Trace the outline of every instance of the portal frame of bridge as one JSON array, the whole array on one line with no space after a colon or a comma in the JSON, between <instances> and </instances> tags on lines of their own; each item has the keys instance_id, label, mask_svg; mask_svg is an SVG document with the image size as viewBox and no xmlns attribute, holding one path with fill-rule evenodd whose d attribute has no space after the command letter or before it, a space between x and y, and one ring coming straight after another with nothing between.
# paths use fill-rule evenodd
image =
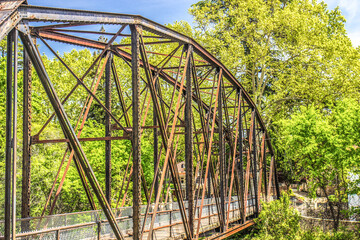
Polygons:
<instances>
[{"instance_id":1,"label":"portal frame of bridge","mask_svg":"<svg viewBox=\"0 0 360 240\"><path fill-rule=\"evenodd\" d=\"M205 196L214 196L222 235L233 232L235 228L229 228L230 203L234 193L238 198L241 215L240 227L249 225L246 211L249 198L254 197L254 218L258 215L261 208L260 201L269 201L271 196L279 197L275 157L271 142L260 114L249 95L239 82L222 63L191 38L140 16L89 11L30 6L20 1L4 1L0 23L0 40L7 36L7 62L5 184L5 229L4 236L6 240L16 237L16 193L17 121L18 34L23 45L23 134L21 218L30 218L31 156L31 145L66 142L68 146L41 215L52 214L73 157L91 209L96 209L96 202L100 205L117 239L125 239L111 208L111 146L113 141L127 140L132 142L132 165L129 157L116 206L124 204L131 177L133 184L133 239L142 239L145 231L145 221L151 216L148 239L152 238L156 216L163 193L163 187L167 187L165 201L169 196L170 178L179 208L185 233L187 239L198 239ZM99 50L96 58L83 76L79 77L73 70L50 45L49 40ZM32 136L31 123L32 67L36 73L43 86L54 112L38 133ZM43 62L37 46L40 43L47 47L76 81L74 88L68 93L61 100ZM105 192L99 183L81 144L87 141L105 141L106 154L104 166L106 174ZM154 138L154 179L148 187L141 165L141 135L147 129L152 129ZM79 138L94 100L105 113L105 137ZM78 125L73 126L63 105L80 86L88 95L78 119ZM58 120L65 137L64 139L40 139L41 134L55 116ZM185 188L181 183L176 158L178 153L180 136L184 136ZM117 72L119 60L131 69L131 86L125 90ZM96 24L116 26L116 33L99 32L85 29ZM105 103L95 94L105 71ZM86 76L98 66L100 70L91 87L85 83ZM81 36L88 34L110 36L111 40L103 42ZM169 47L170 52L152 52L153 45ZM146 199L147 206L142 223L141 212L142 196ZM149 111L153 113L153 125L148 125L145 121ZM114 100L116 95L119 118L112 110ZM172 86L168 99L164 98L165 87ZM119 37L130 43L114 43ZM61 169L65 169L56 191ZM20 228L29 229L29 225L25 222ZM131 90L131 98L127 97L126 90ZM151 215L149 210L152 203L154 208ZM200 201L200 209L195 208ZM66 162L67 153L71 155Z\"/></svg>"}]
</instances>

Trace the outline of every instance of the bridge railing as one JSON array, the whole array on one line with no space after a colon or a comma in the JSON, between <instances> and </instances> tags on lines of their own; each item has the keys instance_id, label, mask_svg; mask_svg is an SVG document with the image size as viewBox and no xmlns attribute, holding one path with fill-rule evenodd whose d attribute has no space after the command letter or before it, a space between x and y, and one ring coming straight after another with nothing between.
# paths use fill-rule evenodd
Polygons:
<instances>
[{"instance_id":1,"label":"bridge railing","mask_svg":"<svg viewBox=\"0 0 360 240\"><path fill-rule=\"evenodd\" d=\"M113 237L113 232L105 216L101 210L96 210L92 211L61 214L42 217L38 217L22 219L17 219L17 239L39 239L48 240L52 239L56 240L61 239L105 239ZM162 204L156 216L154 226L154 233L156 239L175 238L182 237L184 232L181 215L179 209L178 203L172 202L173 203ZM200 231L202 233L212 230L220 226L216 204L214 198L210 199L205 199L202 211ZM132 237L132 207L124 207L117 209L113 209L120 229L125 237ZM232 197L230 206L229 223L237 221L241 218L239 208L239 202L237 197ZM151 206L144 232L143 238L146 238L149 231L153 206ZM252 210L254 203L253 199L248 199L247 215L252 215ZM198 221L200 206L200 201L198 201L196 208L194 221ZM4 221L0 221L0 240L3 233L4 227ZM144 216L146 206L142 206L142 216ZM197 230L197 224L194 225L195 231ZM23 228L28 225L28 229ZM185 205L187 208L187 201Z\"/></svg>"}]
</instances>

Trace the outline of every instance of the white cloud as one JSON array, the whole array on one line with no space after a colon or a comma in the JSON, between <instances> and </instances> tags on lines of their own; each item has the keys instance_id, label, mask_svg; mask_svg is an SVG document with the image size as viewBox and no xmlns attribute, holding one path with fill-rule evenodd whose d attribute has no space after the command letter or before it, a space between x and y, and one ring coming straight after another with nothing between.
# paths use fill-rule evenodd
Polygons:
<instances>
[{"instance_id":1,"label":"white cloud","mask_svg":"<svg viewBox=\"0 0 360 240\"><path fill-rule=\"evenodd\" d=\"M338 0L338 4L340 7L340 8L345 12L343 13L347 15L347 19L349 23L359 14L359 1L357 0Z\"/></svg>"},{"instance_id":2,"label":"white cloud","mask_svg":"<svg viewBox=\"0 0 360 240\"><path fill-rule=\"evenodd\" d=\"M360 33L359 31L355 31L353 32L349 32L348 35L351 40L352 43L354 47L360 46Z\"/></svg>"}]
</instances>

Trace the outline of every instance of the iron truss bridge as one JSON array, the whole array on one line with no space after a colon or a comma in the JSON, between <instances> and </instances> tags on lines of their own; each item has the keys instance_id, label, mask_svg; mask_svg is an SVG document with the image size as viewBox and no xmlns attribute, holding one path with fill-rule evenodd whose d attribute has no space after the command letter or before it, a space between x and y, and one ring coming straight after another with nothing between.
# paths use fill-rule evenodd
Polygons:
<instances>
[{"instance_id":1,"label":"iron truss bridge","mask_svg":"<svg viewBox=\"0 0 360 240\"><path fill-rule=\"evenodd\" d=\"M261 209L261 202L273 200L279 196L275 158L268 133L255 104L240 83L221 62L191 38L140 16L133 15L31 6L20 0L6 0L0 2L0 40L7 38L5 186L5 216L0 225L0 239L169 239L173 238L196 239L200 237L225 238L253 224ZM61 145L59 151L65 148L62 159L53 159L60 165L46 201L41 216L30 216L31 159L37 153L31 150L39 144ZM53 215L61 191L69 169L74 166L78 173L91 211ZM66 62L56 49L64 43L94 51L95 56L87 70L79 76L72 62ZM40 82L47 97L43 108L50 112L49 117L37 131L32 131L32 122L37 121L32 114L32 96L37 93L32 91L34 77ZM105 154L102 169L105 174L105 181L100 183L84 149L88 141L103 141ZM129 156L126 168L119 180L113 179L112 165L112 149L122 141L129 141ZM104 136L81 137L94 104L104 113ZM52 53L69 76L61 81L47 69L39 52L39 46ZM151 168L154 178L146 181L142 167L141 147L145 141L151 141ZM69 112L68 103L73 103L78 90L84 92L84 98L76 104L81 109L75 119ZM64 138L51 138L51 134L43 134L51 123L60 125ZM21 197L16 195L16 173L22 174ZM17 119L22 119L22 146L18 146L17 131L18 125ZM71 91L63 93L60 82L72 82ZM20 68L23 74L23 91L17 90ZM109 28L113 32L95 31L102 26ZM18 107L18 92L22 94L23 103ZM115 185L120 187L116 195L110 187ZM18 157L23 163L16 167ZM128 208L125 200L133 201Z\"/></svg>"}]
</instances>

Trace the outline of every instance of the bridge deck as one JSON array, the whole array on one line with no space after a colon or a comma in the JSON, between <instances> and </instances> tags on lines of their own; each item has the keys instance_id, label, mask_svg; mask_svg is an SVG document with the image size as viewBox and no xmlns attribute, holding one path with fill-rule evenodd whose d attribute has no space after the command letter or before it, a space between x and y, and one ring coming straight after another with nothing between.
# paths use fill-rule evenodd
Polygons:
<instances>
[{"instance_id":1,"label":"bridge deck","mask_svg":"<svg viewBox=\"0 0 360 240\"><path fill-rule=\"evenodd\" d=\"M101 210L91 211L63 214L53 215L40 218L35 218L19 219L17 222L17 239L114 239L114 235L110 226ZM175 201L174 203L163 204L157 214L154 225L154 239L177 239L185 237L184 230L178 205ZM205 233L220 227L218 214L214 198L211 199L205 199L203 207L199 233ZM117 222L125 239L132 239L132 207L125 207L120 209L113 209L117 217ZM229 226L241 219L237 197L233 197L230 205L229 222ZM151 210L147 219L143 239L147 239L152 215ZM200 202L198 202L196 210L194 231L196 232L199 218ZM247 216L251 216L253 212L253 200L248 200ZM28 230L21 229L21 225L25 222L28 222L32 229ZM3 231L4 223L0 222L0 233ZM142 213L145 213L146 205L142 206ZM142 216L142 224L144 218Z\"/></svg>"}]
</instances>

